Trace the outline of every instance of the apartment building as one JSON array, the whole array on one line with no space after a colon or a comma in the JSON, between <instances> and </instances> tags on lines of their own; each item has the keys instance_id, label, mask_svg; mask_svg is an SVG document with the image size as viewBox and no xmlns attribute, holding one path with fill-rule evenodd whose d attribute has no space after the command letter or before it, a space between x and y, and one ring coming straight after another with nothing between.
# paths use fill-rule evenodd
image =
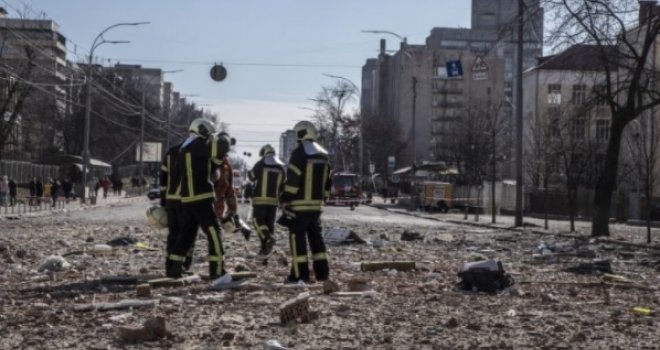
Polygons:
<instances>
[{"instance_id":1,"label":"apartment building","mask_svg":"<svg viewBox=\"0 0 660 350\"><path fill-rule=\"evenodd\" d=\"M450 163L445 151L447 135L461 110L461 104L447 105L453 103L465 103L471 99L471 95L484 96L483 91L490 91L493 97L504 101L504 113L510 116L508 132L503 135L510 150L513 145L513 124L515 48L516 48L514 25L517 12L517 0L472 0L471 28L433 28L424 45L411 45L403 40L395 54L387 54L385 39L381 39L379 56L374 59L368 59L362 69L362 89L361 110L364 115L373 115L398 121L402 129L401 140L408 146L397 157L402 165L427 161L442 161ZM542 55L543 35L543 11L538 0L524 0L527 11L523 39L523 65L526 69L535 65L535 58ZM461 70L460 74L451 74L447 78L439 75L443 68L446 74L451 68L451 64L456 64ZM489 70L487 74L473 71L473 67ZM478 80L472 79L475 73Z\"/></svg>"},{"instance_id":2,"label":"apartment building","mask_svg":"<svg viewBox=\"0 0 660 350\"><path fill-rule=\"evenodd\" d=\"M52 20L9 18L5 9L0 7L0 41L2 45L0 49L0 98L2 102L8 101L8 106L2 119L8 122L15 107L20 103L21 110L6 144L2 145L7 157L36 160L61 149L63 138L62 132L52 126L66 114L67 81L66 40L59 30L58 24ZM15 93L10 93L13 88L17 88Z\"/></svg>"}]
</instances>

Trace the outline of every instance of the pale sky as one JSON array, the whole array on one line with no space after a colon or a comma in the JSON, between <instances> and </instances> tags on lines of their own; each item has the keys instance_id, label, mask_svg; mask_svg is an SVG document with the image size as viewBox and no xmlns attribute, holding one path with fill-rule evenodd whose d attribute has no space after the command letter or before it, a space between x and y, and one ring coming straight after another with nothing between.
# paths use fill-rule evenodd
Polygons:
<instances>
[{"instance_id":1,"label":"pale sky","mask_svg":"<svg viewBox=\"0 0 660 350\"><path fill-rule=\"evenodd\" d=\"M335 84L324 73L346 77L360 87L361 68L366 59L377 56L380 38L386 38L388 48L397 49L400 41L392 35L361 33L361 30L387 30L408 38L408 44L423 44L433 27L470 27L470 0L464 0L244 0L238 1L206 0L0 0L13 17L19 9L31 8L32 17L44 17L58 22L61 32L68 40L69 58L79 60L88 55L91 44L98 33L108 26L120 22L151 21L149 25L115 28L106 34L107 40L131 40L129 44L103 45L94 52L106 66L117 63L136 64L166 70L183 69L183 72L166 74L166 80L172 81L176 90L182 93L200 95L189 99L218 113L221 121L230 123L230 133L238 139L236 151L241 154L245 151L254 153L247 163L254 164L259 147L268 142L277 148L280 133L294 125L296 120L309 119L311 112L301 107L311 108L315 105L307 99L315 97L322 87ZM209 71L214 62L223 63L228 71L228 79L219 83L210 80ZM351 108L357 108L356 100Z\"/></svg>"}]
</instances>

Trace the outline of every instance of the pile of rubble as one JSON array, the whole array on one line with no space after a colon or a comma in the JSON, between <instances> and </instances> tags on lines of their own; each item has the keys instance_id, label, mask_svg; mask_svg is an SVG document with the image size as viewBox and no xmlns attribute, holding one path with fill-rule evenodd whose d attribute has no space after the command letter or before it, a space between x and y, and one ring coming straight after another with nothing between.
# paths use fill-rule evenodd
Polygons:
<instances>
[{"instance_id":1,"label":"pile of rubble","mask_svg":"<svg viewBox=\"0 0 660 350\"><path fill-rule=\"evenodd\" d=\"M656 325L660 303L658 287L659 250L627 243L637 232L616 230L617 240L589 240L585 234L559 236L461 226L421 227L364 226L325 221L327 228L342 228L334 234L349 241L330 244L332 282L306 284L282 284L289 270L284 234L267 266L252 258L257 249L255 240L246 243L241 236L225 236L228 269L235 271L231 280L213 284L202 274L206 269L203 237L199 242L194 275L178 280L162 278L164 232L154 231L141 222L123 222L121 227L91 223L71 224L46 218L3 222L3 234L0 238L0 259L4 267L0 275L0 348L106 349L132 343L158 348L374 349L501 348L604 348L619 349L655 347L660 337ZM499 259L515 283L489 293L462 289L458 275L466 262Z\"/></svg>"}]
</instances>

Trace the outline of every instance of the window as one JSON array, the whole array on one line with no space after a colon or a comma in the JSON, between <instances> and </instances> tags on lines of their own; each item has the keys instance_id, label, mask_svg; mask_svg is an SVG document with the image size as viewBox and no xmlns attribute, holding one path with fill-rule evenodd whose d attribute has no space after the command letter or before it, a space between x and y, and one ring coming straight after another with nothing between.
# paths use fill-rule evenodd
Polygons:
<instances>
[{"instance_id":1,"label":"window","mask_svg":"<svg viewBox=\"0 0 660 350\"><path fill-rule=\"evenodd\" d=\"M561 104L561 84L548 84L548 104L555 105Z\"/></svg>"},{"instance_id":2,"label":"window","mask_svg":"<svg viewBox=\"0 0 660 350\"><path fill-rule=\"evenodd\" d=\"M586 100L586 85L582 84L573 85L572 103L576 105L581 105L585 104Z\"/></svg>"},{"instance_id":3,"label":"window","mask_svg":"<svg viewBox=\"0 0 660 350\"><path fill-rule=\"evenodd\" d=\"M610 126L609 124L609 120L597 120L596 123L596 140L599 142L605 142L609 140L609 130Z\"/></svg>"},{"instance_id":4,"label":"window","mask_svg":"<svg viewBox=\"0 0 660 350\"><path fill-rule=\"evenodd\" d=\"M572 135L574 139L579 140L585 137L585 119L580 117L578 117L572 120Z\"/></svg>"}]
</instances>

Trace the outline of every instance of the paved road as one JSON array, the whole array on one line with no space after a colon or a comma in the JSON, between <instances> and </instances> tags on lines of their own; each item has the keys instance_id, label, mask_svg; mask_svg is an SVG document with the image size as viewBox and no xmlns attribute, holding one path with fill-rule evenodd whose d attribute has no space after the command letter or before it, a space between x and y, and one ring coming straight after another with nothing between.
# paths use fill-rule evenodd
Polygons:
<instances>
[{"instance_id":1,"label":"paved road","mask_svg":"<svg viewBox=\"0 0 660 350\"><path fill-rule=\"evenodd\" d=\"M333 225L356 225L383 224L398 227L415 226L429 228L449 228L457 225L437 221L418 218L407 215L394 213L368 206L360 206L351 211L349 207L328 206L324 208L323 221ZM151 202L146 197L142 199L136 199L108 204L101 203L100 207L77 211L73 211L53 215L57 218L75 221L82 220L87 222L106 223L129 222L133 223L142 221L146 222L144 218L144 212ZM241 204L239 210L243 217L247 216L248 204Z\"/></svg>"}]
</instances>

